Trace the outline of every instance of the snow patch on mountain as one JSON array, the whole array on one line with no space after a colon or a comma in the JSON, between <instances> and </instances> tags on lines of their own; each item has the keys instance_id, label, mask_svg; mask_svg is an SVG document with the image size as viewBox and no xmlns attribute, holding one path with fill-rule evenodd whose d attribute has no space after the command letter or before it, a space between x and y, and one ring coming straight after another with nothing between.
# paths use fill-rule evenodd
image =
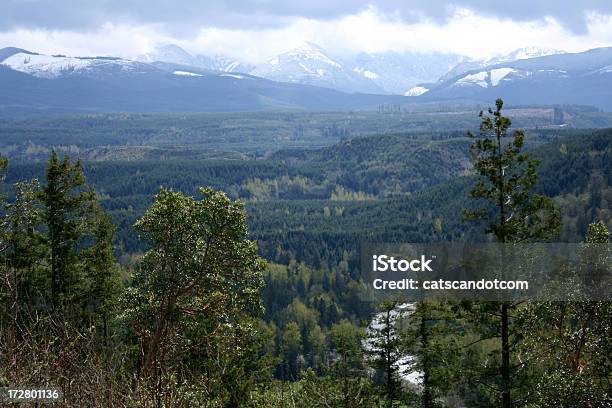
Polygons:
<instances>
[{"instance_id":1,"label":"snow patch on mountain","mask_svg":"<svg viewBox=\"0 0 612 408\"><path fill-rule=\"evenodd\" d=\"M502 80L508 75L514 72L516 72L516 70L511 68L497 68L499 69L494 69L490 71L490 75L491 85L493 86L497 86L500 82Z\"/></svg>"},{"instance_id":2,"label":"snow patch on mountain","mask_svg":"<svg viewBox=\"0 0 612 408\"><path fill-rule=\"evenodd\" d=\"M375 53L361 53L353 57L345 58L345 66L350 67L356 72L363 74L368 71L376 74L376 78L370 77L371 81L388 93L402 95L408 90L421 84L435 82L461 60L460 56L452 54L408 52L400 52L390 51Z\"/></svg>"},{"instance_id":3,"label":"snow patch on mountain","mask_svg":"<svg viewBox=\"0 0 612 408\"><path fill-rule=\"evenodd\" d=\"M358 73L369 79L374 80L380 77L379 76L377 73L376 73L366 69L356 68L354 68L353 71Z\"/></svg>"},{"instance_id":4,"label":"snow patch on mountain","mask_svg":"<svg viewBox=\"0 0 612 408\"><path fill-rule=\"evenodd\" d=\"M419 96L429 91L429 89L422 86L416 86L405 92L404 96Z\"/></svg>"},{"instance_id":5,"label":"snow patch on mountain","mask_svg":"<svg viewBox=\"0 0 612 408\"><path fill-rule=\"evenodd\" d=\"M515 50L507 54L501 55L488 59L481 60L467 59L460 62L439 78L438 82L443 82L473 70L514 61L559 54L565 54L565 51L547 48L531 47L523 47Z\"/></svg>"},{"instance_id":6,"label":"snow patch on mountain","mask_svg":"<svg viewBox=\"0 0 612 408\"><path fill-rule=\"evenodd\" d=\"M477 85L486 89L488 86L487 80L488 74L485 70L474 74L469 74L458 80L456 83L457 86L464 86Z\"/></svg>"},{"instance_id":7,"label":"snow patch on mountain","mask_svg":"<svg viewBox=\"0 0 612 408\"><path fill-rule=\"evenodd\" d=\"M327 87L350 92L384 93L402 95L408 90L420 84L434 82L457 63L462 58L457 55L451 54L399 52L365 53L340 56L332 54L316 44L306 43L297 48L287 51L256 67L250 74L277 81L290 82Z\"/></svg>"},{"instance_id":8,"label":"snow patch on mountain","mask_svg":"<svg viewBox=\"0 0 612 408\"><path fill-rule=\"evenodd\" d=\"M135 67L133 61L111 58L88 58L44 55L24 53L19 52L5 59L1 64L9 67L14 70L22 72L39 78L54 79L61 76L84 72L95 67L98 68L107 65L118 65L123 71L134 70Z\"/></svg>"},{"instance_id":9,"label":"snow patch on mountain","mask_svg":"<svg viewBox=\"0 0 612 408\"><path fill-rule=\"evenodd\" d=\"M222 74L219 76L224 77L230 77L236 79L244 79L245 77L241 75L233 74Z\"/></svg>"},{"instance_id":10,"label":"snow patch on mountain","mask_svg":"<svg viewBox=\"0 0 612 408\"><path fill-rule=\"evenodd\" d=\"M241 65L241 63L237 61L232 61L228 63L225 68L225 72L234 72L239 69L239 68Z\"/></svg>"},{"instance_id":11,"label":"snow patch on mountain","mask_svg":"<svg viewBox=\"0 0 612 408\"><path fill-rule=\"evenodd\" d=\"M181 76L198 77L202 77L203 75L191 72L178 70L173 72L174 75Z\"/></svg>"},{"instance_id":12,"label":"snow patch on mountain","mask_svg":"<svg viewBox=\"0 0 612 408\"><path fill-rule=\"evenodd\" d=\"M190 65L195 66L195 57L180 47L174 44L157 45L151 52L136 57L137 61L149 63L156 62L164 62L182 65Z\"/></svg>"},{"instance_id":13,"label":"snow patch on mountain","mask_svg":"<svg viewBox=\"0 0 612 408\"><path fill-rule=\"evenodd\" d=\"M489 60L487 65L491 65L499 63L514 61L539 57L551 55L562 54L567 53L562 50L546 48L535 47L531 47L526 47L517 49L507 54Z\"/></svg>"}]
</instances>

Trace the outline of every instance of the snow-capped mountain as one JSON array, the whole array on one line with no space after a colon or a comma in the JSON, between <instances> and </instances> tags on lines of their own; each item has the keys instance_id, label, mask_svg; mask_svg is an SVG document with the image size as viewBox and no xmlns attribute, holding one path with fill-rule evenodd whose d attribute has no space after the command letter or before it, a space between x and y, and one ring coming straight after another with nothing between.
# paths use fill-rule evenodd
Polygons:
<instances>
[{"instance_id":1,"label":"snow-capped mountain","mask_svg":"<svg viewBox=\"0 0 612 408\"><path fill-rule=\"evenodd\" d=\"M190 54L179 46L172 44L157 45L151 52L137 56L135 59L146 63L161 62L173 63L178 65L195 66L196 62L195 57Z\"/></svg>"},{"instance_id":2,"label":"snow-capped mountain","mask_svg":"<svg viewBox=\"0 0 612 408\"><path fill-rule=\"evenodd\" d=\"M373 93L384 93L383 89L378 86L373 80L378 74L366 70L361 72L353 70L350 66L346 65L339 59L335 59L319 46L308 42L296 48L281 54L262 64L257 66L250 74L276 81L319 86L350 92Z\"/></svg>"},{"instance_id":3,"label":"snow-capped mountain","mask_svg":"<svg viewBox=\"0 0 612 408\"><path fill-rule=\"evenodd\" d=\"M278 80L273 81L244 73L230 72L216 72L183 64L154 62L149 63L111 57L75 57L60 55L44 55L17 48L0 48L0 108L37 109L69 112L148 111L234 111L281 108L322 109L373 109L382 104L427 103L451 100L481 103L489 103L499 97L507 99L513 104L581 104L612 110L612 47L596 49L581 53L564 53L499 63L471 70L444 81L417 85L409 89L404 96L354 93L355 89L364 90L377 86L376 80L384 76L386 71L371 65L352 66L347 62L332 58L317 47L310 45L284 54L268 63L272 68L259 74ZM343 93L331 88L349 89L352 93Z\"/></svg>"},{"instance_id":4,"label":"snow-capped mountain","mask_svg":"<svg viewBox=\"0 0 612 408\"><path fill-rule=\"evenodd\" d=\"M477 68L455 76L445 81L428 85L427 91L418 93L414 87L411 91L415 91L412 95L426 100L455 99L466 99L483 101L492 100L498 97L506 98L516 104L579 104L592 105L609 109L612 105L610 101L612 85L612 47L595 49L580 53L559 53L533 58L520 59Z\"/></svg>"},{"instance_id":5,"label":"snow-capped mountain","mask_svg":"<svg viewBox=\"0 0 612 408\"><path fill-rule=\"evenodd\" d=\"M515 50L507 54L492 58L488 61L488 65L492 65L507 62L540 57L545 56L567 53L565 51L556 49L535 47L524 47Z\"/></svg>"},{"instance_id":6,"label":"snow-capped mountain","mask_svg":"<svg viewBox=\"0 0 612 408\"><path fill-rule=\"evenodd\" d=\"M189 53L182 48L174 44L157 45L151 52L136 57L136 60L149 63L163 63L187 66L195 67L204 70L216 72L235 72L246 73L253 69L253 66L231 58L220 55L193 55Z\"/></svg>"},{"instance_id":7,"label":"snow-capped mountain","mask_svg":"<svg viewBox=\"0 0 612 408\"><path fill-rule=\"evenodd\" d=\"M323 86L349 92L356 92L396 94L403 94L405 90L417 84L436 80L461 60L460 56L448 54L429 54L389 52L383 53L361 53L353 57L336 57L316 44L306 43L301 46L274 57L266 63L256 67L250 74L278 81Z\"/></svg>"},{"instance_id":8,"label":"snow-capped mountain","mask_svg":"<svg viewBox=\"0 0 612 408\"><path fill-rule=\"evenodd\" d=\"M122 74L137 74L151 70L153 68L145 64L125 59L110 57L70 57L62 55L43 55L16 48L4 48L1 57L0 64L8 67L16 71L22 72L40 78L45 78L50 79L74 75L94 77Z\"/></svg>"},{"instance_id":9,"label":"snow-capped mountain","mask_svg":"<svg viewBox=\"0 0 612 408\"><path fill-rule=\"evenodd\" d=\"M2 48L0 52L0 113L6 109L45 112L73 113L86 112L149 112L160 111L171 112L238 111L268 109L373 109L381 104L400 104L402 97L386 95L356 95L325 88L276 82L246 74L233 72L216 72L182 64L154 62L149 63L109 57L74 57L59 55L43 55L16 48Z\"/></svg>"},{"instance_id":10,"label":"snow-capped mountain","mask_svg":"<svg viewBox=\"0 0 612 408\"><path fill-rule=\"evenodd\" d=\"M523 47L515 50L507 54L500 55L486 60L479 60L465 59L453 67L438 78L442 82L469 71L476 69L508 62L545 56L565 53L565 51L547 48L531 47Z\"/></svg>"}]
</instances>

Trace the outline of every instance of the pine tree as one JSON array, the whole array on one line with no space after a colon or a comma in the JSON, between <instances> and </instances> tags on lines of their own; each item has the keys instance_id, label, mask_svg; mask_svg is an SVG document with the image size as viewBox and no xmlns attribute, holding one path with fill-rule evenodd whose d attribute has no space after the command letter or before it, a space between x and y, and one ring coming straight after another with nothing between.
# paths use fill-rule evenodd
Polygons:
<instances>
[{"instance_id":1,"label":"pine tree","mask_svg":"<svg viewBox=\"0 0 612 408\"><path fill-rule=\"evenodd\" d=\"M94 241L93 245L84 252L84 265L85 275L88 281L89 303L96 321L95 326L100 322L104 347L109 347L109 321L116 310L121 288L119 269L115 259L113 241L115 229L110 216L100 208L96 208L92 234Z\"/></svg>"},{"instance_id":2,"label":"pine tree","mask_svg":"<svg viewBox=\"0 0 612 408\"><path fill-rule=\"evenodd\" d=\"M468 131L468 136L473 140L471 150L474 161L474 167L479 178L469 196L476 200L480 207L465 212L468 219L484 219L488 224L487 233L492 233L496 241L502 244L526 242L545 239L560 231L560 215L549 198L533 193L537 178L536 168L537 161L529 159L528 155L522 152L525 136L522 130L514 131L511 142L505 143L511 123L510 119L502 115L503 100L497 98L495 110L489 109L487 114L480 112L481 122L479 136ZM499 371L501 378L501 407L508 408L512 407L512 398L511 394L513 370L511 364L510 302L502 302L494 306L498 311L501 345L501 366Z\"/></svg>"},{"instance_id":3,"label":"pine tree","mask_svg":"<svg viewBox=\"0 0 612 408\"><path fill-rule=\"evenodd\" d=\"M372 323L372 333L370 333L369 345L370 365L381 373L385 391L385 396L389 405L400 397L401 385L399 374L399 368L397 364L402 356L402 341L397 331L396 326L402 311L397 309L397 302L384 302L381 306L381 310Z\"/></svg>"},{"instance_id":4,"label":"pine tree","mask_svg":"<svg viewBox=\"0 0 612 408\"><path fill-rule=\"evenodd\" d=\"M54 150L49 161L46 173L46 184L39 195L39 199L43 205L43 221L46 228L46 239L50 254L49 270L50 274L50 303L53 311L69 306L73 314L82 294L81 260L79 256L82 243L87 231L89 217L93 214L96 202L94 193L87 186L81 163L78 159L74 165L68 156L60 161Z\"/></svg>"}]
</instances>

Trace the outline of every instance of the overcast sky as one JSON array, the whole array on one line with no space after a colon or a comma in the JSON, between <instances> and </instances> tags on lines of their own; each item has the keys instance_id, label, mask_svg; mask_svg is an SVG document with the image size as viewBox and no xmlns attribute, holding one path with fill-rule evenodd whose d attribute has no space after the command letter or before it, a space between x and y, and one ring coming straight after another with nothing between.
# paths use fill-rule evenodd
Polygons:
<instances>
[{"instance_id":1,"label":"overcast sky","mask_svg":"<svg viewBox=\"0 0 612 408\"><path fill-rule=\"evenodd\" d=\"M350 54L359 52L404 51L457 53L475 58L484 58L529 45L573 51L612 45L612 0L509 0L505 1L475 0L440 1L436 0L283 0L203 0L2 0L0 11L0 47L15 46L43 53L60 53L72 55L111 55L131 57L150 51L156 44L175 43L192 53L224 54L250 62L257 63L307 41L314 42L335 53Z\"/></svg>"}]
</instances>

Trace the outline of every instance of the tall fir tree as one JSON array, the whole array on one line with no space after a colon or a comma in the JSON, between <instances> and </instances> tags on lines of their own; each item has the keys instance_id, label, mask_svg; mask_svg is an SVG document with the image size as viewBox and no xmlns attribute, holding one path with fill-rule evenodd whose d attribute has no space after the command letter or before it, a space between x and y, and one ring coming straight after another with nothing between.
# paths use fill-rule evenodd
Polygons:
<instances>
[{"instance_id":1,"label":"tall fir tree","mask_svg":"<svg viewBox=\"0 0 612 408\"><path fill-rule=\"evenodd\" d=\"M76 312L75 308L81 300L83 279L82 275L80 252L85 234L89 225L88 218L95 213L96 200L94 192L88 188L80 159L73 164L68 156L61 161L54 150L49 160L46 175L46 184L38 196L43 206L43 220L45 227L47 244L49 248L50 302L51 309L56 312L66 306L70 308L72 313Z\"/></svg>"},{"instance_id":2,"label":"tall fir tree","mask_svg":"<svg viewBox=\"0 0 612 408\"><path fill-rule=\"evenodd\" d=\"M115 227L112 222L111 217L100 208L96 208L92 228L93 244L85 250L83 255L85 276L88 288L88 306L91 310L95 320L94 325L100 327L104 346L109 348L109 329L110 321L117 310L119 297L121 290L121 282L120 271L115 259L113 241L115 233Z\"/></svg>"},{"instance_id":3,"label":"tall fir tree","mask_svg":"<svg viewBox=\"0 0 612 408\"><path fill-rule=\"evenodd\" d=\"M401 396L401 381L398 363L402 356L402 340L396 327L402 316L403 310L399 307L397 302L383 302L380 306L380 311L372 322L372 331L369 336L369 358L371 367L376 369L381 376L381 380L384 385L384 393L388 406L392 406L393 402L398 400Z\"/></svg>"},{"instance_id":4,"label":"tall fir tree","mask_svg":"<svg viewBox=\"0 0 612 408\"><path fill-rule=\"evenodd\" d=\"M486 232L492 234L496 242L503 244L527 242L546 239L558 233L560 226L560 216L551 199L533 192L537 179L536 167L538 161L532 160L523 152L525 133L521 130L515 130L509 143L505 143L512 120L502 115L503 99L497 99L495 109L488 109L488 114L480 111L481 122L478 135L468 131L468 137L472 140L471 151L474 162L474 169L479 177L469 196L477 202L477 208L466 210L465 214L468 219L476 220L481 219L486 221L488 225ZM512 406L512 389L513 367L511 363L511 320L510 311L513 305L506 301L495 304L482 304L487 309L493 307L496 311L486 310L490 315L499 316L499 337L501 341L501 364L499 370L501 381L499 392L501 396L501 407L508 408Z\"/></svg>"}]
</instances>

